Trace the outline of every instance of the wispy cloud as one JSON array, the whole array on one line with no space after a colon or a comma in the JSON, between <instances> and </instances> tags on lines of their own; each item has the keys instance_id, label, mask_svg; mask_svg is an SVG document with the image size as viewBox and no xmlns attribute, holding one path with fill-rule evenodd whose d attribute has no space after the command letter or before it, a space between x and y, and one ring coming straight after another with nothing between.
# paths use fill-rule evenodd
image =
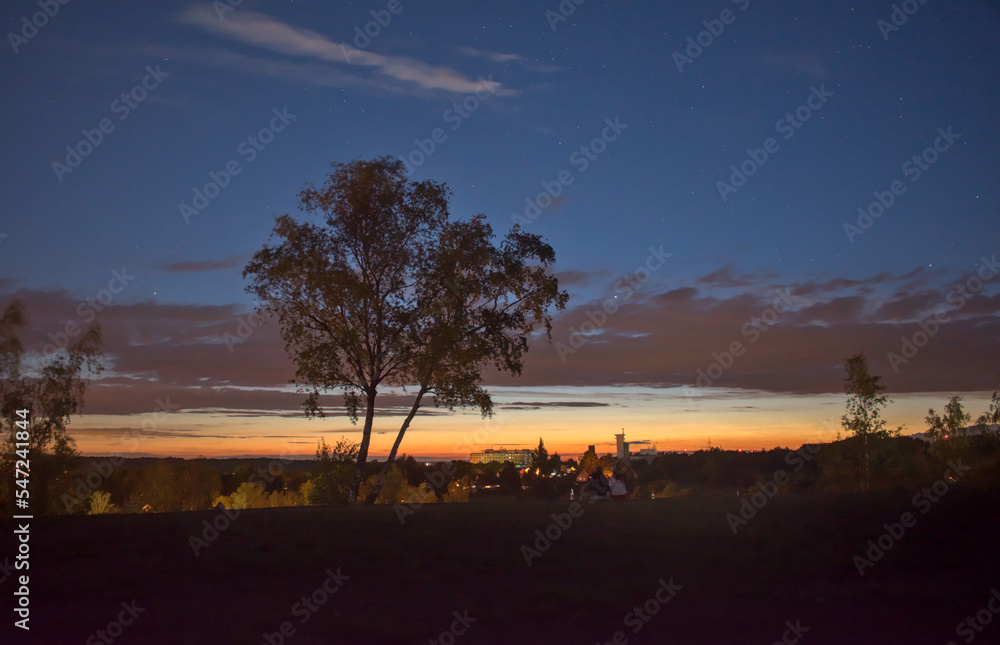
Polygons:
<instances>
[{"instance_id":1,"label":"wispy cloud","mask_svg":"<svg viewBox=\"0 0 1000 645\"><path fill-rule=\"evenodd\" d=\"M210 34L219 35L280 54L319 60L339 65L373 69L376 73L398 82L411 83L425 90L436 90L462 94L483 90L502 96L516 94L515 90L505 88L497 81L469 78L451 68L433 65L407 57L383 55L363 50L332 40L317 32L292 26L260 13L242 11L227 17L225 21L220 20L208 6L192 7L183 12L180 18L183 23L197 27Z\"/></svg>"},{"instance_id":2,"label":"wispy cloud","mask_svg":"<svg viewBox=\"0 0 1000 645\"><path fill-rule=\"evenodd\" d=\"M175 262L166 264L161 267L162 272L201 272L228 269L243 263L249 256L237 255L228 257L222 260L188 261Z\"/></svg>"},{"instance_id":3,"label":"wispy cloud","mask_svg":"<svg viewBox=\"0 0 1000 645\"><path fill-rule=\"evenodd\" d=\"M502 404L502 408L508 410L525 410L540 409L544 407L575 408L600 407L608 407L610 403L593 401L548 401L544 402L538 401L516 401L514 402Z\"/></svg>"},{"instance_id":4,"label":"wispy cloud","mask_svg":"<svg viewBox=\"0 0 1000 645\"><path fill-rule=\"evenodd\" d=\"M913 273L877 275L867 279L828 278L822 281L775 284L770 273L723 266L670 285L652 286L623 303L602 323L601 332L563 363L554 347L542 341L532 346L517 386L607 386L630 383L665 387L693 383L697 373L739 341L745 350L716 384L722 387L796 393L839 392L842 386L841 359L861 350L868 355L873 369L894 392L987 390L995 386L1000 320L1000 279L993 279L956 309L951 303L966 279L953 273L936 277L920 291L903 288L915 278ZM276 323L248 327L249 310L239 305L181 305L146 301L110 305L97 315L103 329L105 351L114 367L87 391L87 414L145 414L164 396L186 411L203 409L299 411L302 397L287 385L295 372ZM71 319L83 328L86 322L75 313L81 296L65 291L21 290L0 300L1 309L11 296L24 300L32 322L21 337L29 351L40 351ZM943 307L951 319L899 374L890 367L887 352L899 352L900 339L920 330L918 323ZM573 333L600 319L601 300L578 299L553 321L553 342L569 344ZM595 402L518 397L503 408L581 409ZM605 274L568 271L559 274L563 284L602 284ZM403 413L411 398L388 393L379 403L390 413ZM510 377L489 371L485 376L487 385L511 385ZM780 312L773 306L780 293L791 294L794 306ZM226 335L240 339L231 352L225 342ZM329 406L339 410L340 397L330 395Z\"/></svg>"},{"instance_id":5,"label":"wispy cloud","mask_svg":"<svg viewBox=\"0 0 1000 645\"><path fill-rule=\"evenodd\" d=\"M568 270L555 273L561 287L565 287L575 285L586 285L595 279L595 275L591 272L576 270Z\"/></svg>"},{"instance_id":6,"label":"wispy cloud","mask_svg":"<svg viewBox=\"0 0 1000 645\"><path fill-rule=\"evenodd\" d=\"M460 47L460 52L466 55L476 57L485 57L495 62L504 63L502 62L520 61L524 60L523 57L517 54L509 53L499 53L482 51L472 47Z\"/></svg>"},{"instance_id":7,"label":"wispy cloud","mask_svg":"<svg viewBox=\"0 0 1000 645\"><path fill-rule=\"evenodd\" d=\"M526 58L518 54L492 52L479 50L473 47L462 47L459 51L463 54L469 56L486 58L495 63L503 63L516 62L529 71L548 73L560 71L560 67L553 65L546 65L537 63Z\"/></svg>"},{"instance_id":8,"label":"wispy cloud","mask_svg":"<svg viewBox=\"0 0 1000 645\"><path fill-rule=\"evenodd\" d=\"M143 55L186 61L200 65L238 71L249 74L263 75L281 82L319 87L349 88L363 91L380 92L391 91L402 94L416 94L416 88L410 83L392 82L387 79L378 81L353 74L346 70L318 61L300 61L243 54L218 47L203 48L186 46L182 48L162 45L150 45L140 49Z\"/></svg>"},{"instance_id":9,"label":"wispy cloud","mask_svg":"<svg viewBox=\"0 0 1000 645\"><path fill-rule=\"evenodd\" d=\"M986 390L994 386L998 354L994 339L1000 331L1000 287L996 278L963 302L955 285L966 285L970 277L939 275L918 292L905 288L923 273L884 273L865 279L832 278L821 282L775 283L773 275L765 271L741 272L729 265L689 279L689 284L652 288L625 302L603 319L602 300L578 301L553 321L553 343L571 347L575 336L601 321L598 333L563 362L555 348L540 343L526 362L520 385L612 385L630 383L664 386L688 384L736 341L745 350L716 384L725 387L801 393L839 392L842 386L841 359L859 351L867 354L874 372L883 376L893 392ZM921 330L920 323L942 310L950 319L919 356L897 372L890 363L889 352L900 353L901 339ZM791 309L774 307L782 294L791 294Z\"/></svg>"}]
</instances>

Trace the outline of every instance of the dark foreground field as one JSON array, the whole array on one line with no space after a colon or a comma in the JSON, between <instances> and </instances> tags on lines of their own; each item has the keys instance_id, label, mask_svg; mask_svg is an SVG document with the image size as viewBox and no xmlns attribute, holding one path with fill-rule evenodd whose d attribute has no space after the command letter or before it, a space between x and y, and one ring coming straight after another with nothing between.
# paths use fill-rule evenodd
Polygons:
<instances>
[{"instance_id":1,"label":"dark foreground field","mask_svg":"<svg viewBox=\"0 0 1000 645\"><path fill-rule=\"evenodd\" d=\"M124 603L143 609L131 626L110 629L116 643L287 643L292 645L354 643L606 643L644 643L792 643L943 643L956 638L956 624L986 607L992 590L1000 585L1000 506L996 495L953 490L922 515L909 496L793 495L776 497L734 536L723 516L737 509L737 499L711 495L651 501L583 505L583 512L529 568L522 553L570 502L427 505L400 523L393 507L260 509L244 511L196 557L189 541L216 512L36 519L31 542L32 637L13 641L57 644L110 642L88 638L118 619ZM852 560L905 511L915 512L916 524L861 578ZM4 634L10 634L12 578L3 582ZM978 643L1000 643L1000 619L977 634ZM654 598L661 582L682 586L662 607ZM13 552L10 523L3 524L3 557ZM324 602L323 584L336 591ZM464 627L455 614L476 620ZM785 623L808 629L795 635ZM631 611L645 604L644 619ZM454 625L463 635L444 634ZM313 608L300 602L311 595ZM330 581L327 570L343 577Z\"/></svg>"}]
</instances>

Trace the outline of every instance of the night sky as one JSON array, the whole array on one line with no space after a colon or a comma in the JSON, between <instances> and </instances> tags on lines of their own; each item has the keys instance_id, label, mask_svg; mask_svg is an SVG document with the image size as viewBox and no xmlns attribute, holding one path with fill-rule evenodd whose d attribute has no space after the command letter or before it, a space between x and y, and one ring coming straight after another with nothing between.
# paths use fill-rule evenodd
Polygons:
<instances>
[{"instance_id":1,"label":"night sky","mask_svg":"<svg viewBox=\"0 0 1000 645\"><path fill-rule=\"evenodd\" d=\"M1000 382L1000 223L1000 127L1000 8L986 1L906 3L817 3L751 0L675 3L609 2L402 2L70 3L48 18L34 2L6 2L0 165L0 304L22 298L32 318L27 347L42 356L93 320L103 324L108 370L89 389L86 413L70 429L84 453L120 452L124 435L134 454L215 455L310 453L318 438L359 432L342 416L306 422L287 383L293 372L274 323L256 328L241 268L267 240L276 215L296 212L296 194L307 182L322 181L331 163L389 154L403 158L414 180L436 179L451 186L453 218L483 213L500 235L516 222L550 241L570 304L554 321L553 344L534 338L521 379L487 376L499 406L495 422L430 409L415 421L402 450L422 456L459 455L490 445L532 445L543 435L550 450L573 455L619 431L663 449L794 446L835 433L843 410L842 359L863 351L894 397L888 422L920 433L926 411L961 393L975 418ZM372 452L386 453L407 399L387 395Z\"/></svg>"}]
</instances>

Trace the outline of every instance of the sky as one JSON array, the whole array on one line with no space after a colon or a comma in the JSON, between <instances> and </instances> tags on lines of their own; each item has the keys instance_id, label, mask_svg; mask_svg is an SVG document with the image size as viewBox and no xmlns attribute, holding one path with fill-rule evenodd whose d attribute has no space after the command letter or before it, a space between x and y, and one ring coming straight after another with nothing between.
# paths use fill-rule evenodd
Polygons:
<instances>
[{"instance_id":1,"label":"sky","mask_svg":"<svg viewBox=\"0 0 1000 645\"><path fill-rule=\"evenodd\" d=\"M552 342L533 336L522 377L486 374L498 413L487 421L474 412L426 408L416 419L401 450L418 456L459 456L490 446L531 447L543 436L550 451L573 456L623 430L637 447L758 449L834 438L843 409L843 359L862 351L891 394L886 419L907 434L923 431L925 411L959 395L975 418L1000 384L1000 223L1000 127L1000 9L991 2L830 3L742 0L673 3L609 2L259 2L66 3L47 16L36 2L5 2L0 171L0 306L20 298L32 319L23 337L34 361L44 360L95 322L104 330L106 371L89 385L84 415L73 420L71 434L84 454L193 455L310 454L318 440L360 437L332 395L327 419L304 419L277 324L257 320L241 273L250 256L267 242L276 215L297 212L297 191L326 177L332 163L392 155L404 160L410 179L447 182L453 219L482 213L500 236L516 223L546 239L556 251L555 272L571 301L554 319ZM385 391L371 451L386 454L411 395Z\"/></svg>"}]
</instances>

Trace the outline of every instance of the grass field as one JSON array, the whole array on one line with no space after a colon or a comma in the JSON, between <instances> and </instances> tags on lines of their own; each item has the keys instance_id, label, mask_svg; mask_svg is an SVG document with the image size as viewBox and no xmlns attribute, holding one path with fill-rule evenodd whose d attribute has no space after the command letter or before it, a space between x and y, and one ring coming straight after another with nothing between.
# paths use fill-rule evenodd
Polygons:
<instances>
[{"instance_id":1,"label":"grass field","mask_svg":"<svg viewBox=\"0 0 1000 645\"><path fill-rule=\"evenodd\" d=\"M484 643L773 643L786 635L786 621L806 628L800 643L947 643L959 622L986 606L991 590L1000 585L1000 525L997 494L968 493L955 489L921 515L908 495L778 495L734 535L724 516L738 509L737 499L718 493L662 500L586 504L559 537L527 567L522 550L553 522L552 514L566 513L570 502L426 505L400 522L393 507L310 507L246 510L195 555L188 536L203 534L204 521L219 517L212 512L35 519L31 544L32 639L14 642L81 643L118 618L124 601L143 610L114 643L291 643ZM917 522L862 578L852 560L908 510ZM653 600L662 579L681 587L665 605ZM454 612L475 619L460 636L440 635L457 623ZM978 638L981 643L1000 643L1000 624L985 626ZM13 578L1 584L9 627ZM3 524L4 553L12 553L10 523ZM648 603L647 622L631 611ZM333 592L320 607L324 580ZM314 593L314 610L297 602ZM339 570L343 577L334 583L326 572Z\"/></svg>"}]
</instances>

